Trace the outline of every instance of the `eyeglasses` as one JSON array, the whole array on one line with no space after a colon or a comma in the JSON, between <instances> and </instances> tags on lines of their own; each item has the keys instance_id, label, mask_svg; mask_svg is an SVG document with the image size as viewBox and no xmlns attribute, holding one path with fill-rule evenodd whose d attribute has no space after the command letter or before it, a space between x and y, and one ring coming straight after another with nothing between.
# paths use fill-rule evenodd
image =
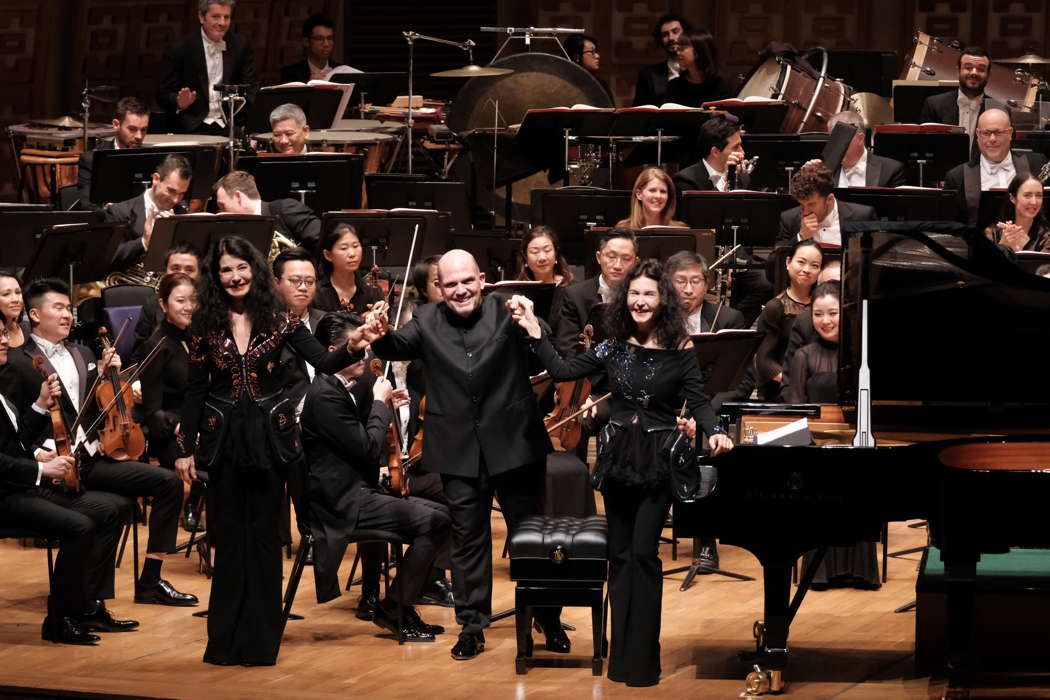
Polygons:
<instances>
[{"instance_id":1,"label":"eyeglasses","mask_svg":"<svg viewBox=\"0 0 1050 700\"><path fill-rule=\"evenodd\" d=\"M1009 136L1013 128L1008 128L1004 130L995 130L981 129L977 130L978 135L987 138L996 138Z\"/></svg>"},{"instance_id":2,"label":"eyeglasses","mask_svg":"<svg viewBox=\"0 0 1050 700\"><path fill-rule=\"evenodd\" d=\"M313 288L317 282L315 278L290 277L292 278L282 278L294 288L304 287L308 289Z\"/></svg>"},{"instance_id":3,"label":"eyeglasses","mask_svg":"<svg viewBox=\"0 0 1050 700\"><path fill-rule=\"evenodd\" d=\"M311 36L309 40L325 43L334 43L334 36Z\"/></svg>"},{"instance_id":4,"label":"eyeglasses","mask_svg":"<svg viewBox=\"0 0 1050 700\"><path fill-rule=\"evenodd\" d=\"M609 252L611 253L604 253L602 256L608 263L613 264L618 260L625 265L631 265L635 260L637 256L619 255Z\"/></svg>"},{"instance_id":5,"label":"eyeglasses","mask_svg":"<svg viewBox=\"0 0 1050 700\"><path fill-rule=\"evenodd\" d=\"M586 50L582 51L582 54L589 54L600 55L597 49L592 49L590 50Z\"/></svg>"}]
</instances>

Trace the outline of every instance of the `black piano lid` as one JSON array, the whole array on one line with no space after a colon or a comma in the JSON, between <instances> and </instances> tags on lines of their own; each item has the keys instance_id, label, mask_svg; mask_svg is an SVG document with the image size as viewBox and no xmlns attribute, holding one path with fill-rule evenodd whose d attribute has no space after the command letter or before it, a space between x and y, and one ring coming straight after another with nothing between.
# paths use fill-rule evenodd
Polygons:
<instances>
[{"instance_id":1,"label":"black piano lid","mask_svg":"<svg viewBox=\"0 0 1050 700\"><path fill-rule=\"evenodd\" d=\"M855 400L860 354L859 302L863 295L869 302L869 363L874 402L916 402L955 414L953 420L988 428L1002 424L1020 428L1019 423L1047 426L1050 413L1050 374L1042 359L1050 346L1050 281L1026 272L1006 256L1000 248L973 229L945 222L863 222L844 225L843 296L840 354L840 389L846 400Z\"/></svg>"}]
</instances>

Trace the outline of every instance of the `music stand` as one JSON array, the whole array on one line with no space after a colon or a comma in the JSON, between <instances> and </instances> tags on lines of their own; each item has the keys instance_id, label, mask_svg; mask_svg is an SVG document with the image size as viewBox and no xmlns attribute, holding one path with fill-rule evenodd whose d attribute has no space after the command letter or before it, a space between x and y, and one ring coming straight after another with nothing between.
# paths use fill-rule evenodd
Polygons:
<instances>
[{"instance_id":1,"label":"music stand","mask_svg":"<svg viewBox=\"0 0 1050 700\"><path fill-rule=\"evenodd\" d=\"M213 243L226 236L236 235L245 238L265 257L269 255L277 218L270 216L260 216L236 214L190 214L156 218L149 246L142 266L148 271L164 272L167 251L176 244L186 242L191 244L206 256Z\"/></svg>"},{"instance_id":2,"label":"music stand","mask_svg":"<svg viewBox=\"0 0 1050 700\"><path fill-rule=\"evenodd\" d=\"M354 93L358 98L360 111L363 117L365 98L366 94L371 95L370 104L390 104L402 91L403 80L408 76L406 71L367 71L355 73L338 73L329 77L329 82L355 85ZM343 115L337 115L337 119Z\"/></svg>"},{"instance_id":3,"label":"music stand","mask_svg":"<svg viewBox=\"0 0 1050 700\"><path fill-rule=\"evenodd\" d=\"M877 154L903 162L909 170L909 181L924 187L927 182L936 183L943 180L947 170L969 160L970 148L969 136L964 132L884 132L876 128L873 140L873 151Z\"/></svg>"},{"instance_id":4,"label":"music stand","mask_svg":"<svg viewBox=\"0 0 1050 700\"><path fill-rule=\"evenodd\" d=\"M893 117L895 122L905 124L918 123L923 103L928 97L958 89L958 82L954 80L892 80L892 91Z\"/></svg>"},{"instance_id":5,"label":"music stand","mask_svg":"<svg viewBox=\"0 0 1050 700\"><path fill-rule=\"evenodd\" d=\"M639 258L643 260L653 258L663 262L675 253L686 250L702 254L706 260L714 260L715 232L710 229L693 229L663 227L651 229L635 230ZM599 239L608 230L602 229L592 229L585 232L584 237L585 249L597 251ZM596 256L591 256L583 262L587 277L596 276L600 271Z\"/></svg>"},{"instance_id":6,"label":"music stand","mask_svg":"<svg viewBox=\"0 0 1050 700\"><path fill-rule=\"evenodd\" d=\"M856 126L843 122L839 122L835 126L823 148L821 158L825 166L834 174L841 167L843 159L858 131Z\"/></svg>"},{"instance_id":7,"label":"music stand","mask_svg":"<svg viewBox=\"0 0 1050 700\"><path fill-rule=\"evenodd\" d=\"M836 199L846 202L866 205L874 208L879 220L894 221L954 221L957 205L956 193L950 190L866 187L851 187L849 188L836 188L834 192Z\"/></svg>"},{"instance_id":8,"label":"music stand","mask_svg":"<svg viewBox=\"0 0 1050 700\"><path fill-rule=\"evenodd\" d=\"M521 264L519 252L521 240L508 237L505 232L497 231L495 232L474 232L464 235L457 235L455 242L456 246L469 252L474 256L481 270L489 281L499 281L516 275Z\"/></svg>"},{"instance_id":9,"label":"music stand","mask_svg":"<svg viewBox=\"0 0 1050 700\"><path fill-rule=\"evenodd\" d=\"M89 224L100 223L105 219L102 211L64 211L28 210L26 211L3 211L3 221L6 232L4 244L4 263L17 268L28 266L34 258L45 230L54 226L70 224Z\"/></svg>"},{"instance_id":10,"label":"music stand","mask_svg":"<svg viewBox=\"0 0 1050 700\"><path fill-rule=\"evenodd\" d=\"M716 244L720 246L742 245L747 246L772 247L779 231L780 213L797 205L796 200L788 195L775 193L743 191L720 192L716 191L687 191L682 194L679 215L692 229L714 229L716 233Z\"/></svg>"},{"instance_id":11,"label":"music stand","mask_svg":"<svg viewBox=\"0 0 1050 700\"><path fill-rule=\"evenodd\" d=\"M487 284L482 287L482 295L497 295L509 299L514 295L521 295L530 299L534 305L534 311L537 317L549 320L556 288L556 284L531 281L508 280L493 284Z\"/></svg>"},{"instance_id":12,"label":"music stand","mask_svg":"<svg viewBox=\"0 0 1050 700\"><path fill-rule=\"evenodd\" d=\"M692 144L697 141L701 125L710 117L725 115L722 111L691 109L658 109L635 107L622 109L615 111L615 119L609 132L610 136L632 137L637 136L656 136L656 167L663 167L663 146L667 137L676 136L681 143Z\"/></svg>"},{"instance_id":13,"label":"music stand","mask_svg":"<svg viewBox=\"0 0 1050 700\"><path fill-rule=\"evenodd\" d=\"M715 108L729 113L737 117L744 131L756 134L774 134L779 132L788 108L788 104L780 100L752 101L740 99L729 99L719 101L703 103L702 108Z\"/></svg>"},{"instance_id":14,"label":"music stand","mask_svg":"<svg viewBox=\"0 0 1050 700\"><path fill-rule=\"evenodd\" d=\"M153 174L159 164L169 155L181 155L189 161L192 171L192 178L186 199L208 200L211 196L215 179L216 149L210 146L189 146L101 150L94 150L90 194L90 201L100 205L128 200L140 195L150 186Z\"/></svg>"},{"instance_id":15,"label":"music stand","mask_svg":"<svg viewBox=\"0 0 1050 700\"><path fill-rule=\"evenodd\" d=\"M238 167L254 175L261 197L266 201L283 198L298 199L316 212L336 211L342 209L360 208L363 185L364 156L360 154L327 153L297 155L243 156L238 161Z\"/></svg>"},{"instance_id":16,"label":"music stand","mask_svg":"<svg viewBox=\"0 0 1050 700\"><path fill-rule=\"evenodd\" d=\"M434 212L428 217L425 212L399 214L392 212L363 210L356 212L338 211L325 213L322 217L322 236L342 222L353 227L361 243L363 259L362 266L371 266L373 259L379 267L405 271L402 279L406 279L410 271L405 269L412 243L413 235L418 225L418 233L412 258L412 264L432 254L445 251L443 234L447 237L447 217Z\"/></svg>"},{"instance_id":17,"label":"music stand","mask_svg":"<svg viewBox=\"0 0 1050 700\"><path fill-rule=\"evenodd\" d=\"M526 112L515 138L523 150L541 170L567 171L569 162L569 145L573 137L599 137L608 135L616 118L615 110L610 108L580 109L552 108L548 109L533 109Z\"/></svg>"},{"instance_id":18,"label":"music stand","mask_svg":"<svg viewBox=\"0 0 1050 700\"><path fill-rule=\"evenodd\" d=\"M35 253L26 268L22 279L27 283L41 278L54 277L68 280L72 295L75 285L105 279L110 271L113 258L127 228L127 222L108 222L104 223L85 223L51 226L43 230ZM75 306L76 299L71 299Z\"/></svg>"},{"instance_id":19,"label":"music stand","mask_svg":"<svg viewBox=\"0 0 1050 700\"><path fill-rule=\"evenodd\" d=\"M343 115L336 114L343 95L343 88L312 86L300 87L268 87L259 89L247 118L247 133L253 134L272 131L270 115L275 108L286 103L297 104L306 115L308 126L312 129L328 129L333 127L336 119Z\"/></svg>"},{"instance_id":20,"label":"music stand","mask_svg":"<svg viewBox=\"0 0 1050 700\"><path fill-rule=\"evenodd\" d=\"M557 233L561 241L561 249L568 262L575 264L585 263L590 256L582 238L585 230L595 227L611 227L630 215L632 193L628 190L611 190L587 187L564 187L556 190L533 189L531 204L531 220L533 225L541 224L549 227Z\"/></svg>"},{"instance_id":21,"label":"music stand","mask_svg":"<svg viewBox=\"0 0 1050 700\"><path fill-rule=\"evenodd\" d=\"M1014 149L1027 149L1042 154L1050 159L1050 131L1016 131L1011 146Z\"/></svg>"},{"instance_id":22,"label":"music stand","mask_svg":"<svg viewBox=\"0 0 1050 700\"><path fill-rule=\"evenodd\" d=\"M425 181L421 174L418 179L389 178L385 175L367 174L365 178L369 206L380 209L395 209L399 207L437 210L449 213L449 226L451 234L465 233L471 231L471 205L467 193L466 183L455 181Z\"/></svg>"},{"instance_id":23,"label":"music stand","mask_svg":"<svg viewBox=\"0 0 1050 700\"><path fill-rule=\"evenodd\" d=\"M750 176L750 188L757 190L789 191L792 173L810 160L820 159L828 136L824 134L813 134L801 139L799 135L788 135L782 134L764 135L744 134L742 138L743 147L748 157L758 156L758 160Z\"/></svg>"}]
</instances>

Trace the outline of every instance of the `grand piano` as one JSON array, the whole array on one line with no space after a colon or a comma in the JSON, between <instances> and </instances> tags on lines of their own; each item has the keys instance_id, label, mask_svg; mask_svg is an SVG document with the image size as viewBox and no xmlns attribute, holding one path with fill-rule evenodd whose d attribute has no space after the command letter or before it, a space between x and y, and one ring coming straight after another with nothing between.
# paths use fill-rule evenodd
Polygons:
<instances>
[{"instance_id":1,"label":"grand piano","mask_svg":"<svg viewBox=\"0 0 1050 700\"><path fill-rule=\"evenodd\" d=\"M675 536L716 538L751 551L763 565L764 617L754 625L755 653L747 655L754 669L745 682L745 694L784 691L790 623L801 606L825 547L878 539L886 521L925 519L945 564L949 639L946 697L967 697L975 669L973 638L976 565L982 554L1004 552L1013 546L1050 547L1045 509L1050 500L1050 372L1043 368L1044 349L1050 348L1050 281L1025 272L986 239L950 225L885 223L848 224L844 233L842 320L839 365L840 406L816 407L812 446L740 445L729 453L703 460L717 468L716 491L699 501L675 504ZM791 597L792 566L810 549L818 551ZM806 407L772 407L779 412L806 411ZM737 428L755 417L736 420Z\"/></svg>"}]
</instances>

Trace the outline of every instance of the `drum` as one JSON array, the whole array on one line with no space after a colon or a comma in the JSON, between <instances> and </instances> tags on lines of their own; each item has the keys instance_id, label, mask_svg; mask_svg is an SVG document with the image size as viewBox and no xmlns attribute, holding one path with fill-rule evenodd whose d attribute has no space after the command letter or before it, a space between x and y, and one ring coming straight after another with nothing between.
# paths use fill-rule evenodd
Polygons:
<instances>
[{"instance_id":1,"label":"drum","mask_svg":"<svg viewBox=\"0 0 1050 700\"><path fill-rule=\"evenodd\" d=\"M364 170L365 174L381 172L387 169L389 157L396 138L394 134L375 131L313 130L307 135L307 147L309 151L349 153L361 153L365 155ZM272 133L252 134L252 138L268 149L272 141ZM356 121L373 121L371 120L352 120Z\"/></svg>"},{"instance_id":2,"label":"drum","mask_svg":"<svg viewBox=\"0 0 1050 700\"><path fill-rule=\"evenodd\" d=\"M83 129L51 126L29 122L8 126L8 132L13 152L19 163L18 172L19 196L28 195L29 201L44 202L54 200L58 188L76 183L79 155L83 150ZM88 137L98 139L112 136L117 130L110 125L89 125Z\"/></svg>"},{"instance_id":3,"label":"drum","mask_svg":"<svg viewBox=\"0 0 1050 700\"><path fill-rule=\"evenodd\" d=\"M931 81L959 81L959 61L963 47L956 41L948 41L917 30L914 36L915 49L904 61L901 79ZM1008 67L993 64L985 91L988 97L1003 104L1022 104L1032 107L1037 97L1039 80L1023 70L1012 70Z\"/></svg>"},{"instance_id":4,"label":"drum","mask_svg":"<svg viewBox=\"0 0 1050 700\"><path fill-rule=\"evenodd\" d=\"M849 108L852 89L841 81L828 76L820 81L775 57L769 57L753 71L739 93L737 98L758 97L783 101L789 106L779 129L780 133L827 132L827 120L835 114ZM821 88L817 94L818 81Z\"/></svg>"}]
</instances>

